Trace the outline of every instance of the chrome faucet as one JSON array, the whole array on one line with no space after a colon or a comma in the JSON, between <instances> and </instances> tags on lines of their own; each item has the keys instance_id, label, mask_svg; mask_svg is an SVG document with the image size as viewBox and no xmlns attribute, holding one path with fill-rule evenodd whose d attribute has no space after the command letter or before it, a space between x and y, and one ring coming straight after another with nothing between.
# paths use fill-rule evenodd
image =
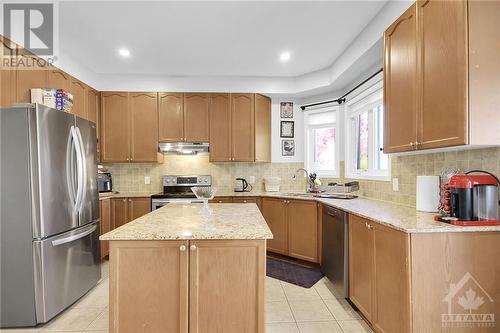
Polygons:
<instances>
[{"instance_id":1,"label":"chrome faucet","mask_svg":"<svg viewBox=\"0 0 500 333\"><path fill-rule=\"evenodd\" d=\"M309 176L309 172L305 169L304 168L300 168L296 170L295 173L292 178L295 180L297 179L297 173L301 171L302 171L305 173L307 181L306 182L306 187L305 189L306 193L312 192L313 186L313 184Z\"/></svg>"}]
</instances>

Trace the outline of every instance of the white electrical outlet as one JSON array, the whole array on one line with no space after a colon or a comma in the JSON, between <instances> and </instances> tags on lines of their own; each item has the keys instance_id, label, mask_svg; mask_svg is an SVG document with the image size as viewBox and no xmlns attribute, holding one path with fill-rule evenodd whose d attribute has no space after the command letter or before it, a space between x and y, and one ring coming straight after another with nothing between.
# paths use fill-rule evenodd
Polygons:
<instances>
[{"instance_id":1,"label":"white electrical outlet","mask_svg":"<svg viewBox=\"0 0 500 333\"><path fill-rule=\"evenodd\" d=\"M250 184L254 184L255 182L255 176L250 176L249 178L249 182Z\"/></svg>"},{"instance_id":2,"label":"white electrical outlet","mask_svg":"<svg viewBox=\"0 0 500 333\"><path fill-rule=\"evenodd\" d=\"M150 176L145 176L144 179L144 184L146 185L150 185L151 183L151 181Z\"/></svg>"},{"instance_id":3,"label":"white electrical outlet","mask_svg":"<svg viewBox=\"0 0 500 333\"><path fill-rule=\"evenodd\" d=\"M399 191L399 179L397 178L393 178L392 181L392 185L393 191Z\"/></svg>"}]
</instances>

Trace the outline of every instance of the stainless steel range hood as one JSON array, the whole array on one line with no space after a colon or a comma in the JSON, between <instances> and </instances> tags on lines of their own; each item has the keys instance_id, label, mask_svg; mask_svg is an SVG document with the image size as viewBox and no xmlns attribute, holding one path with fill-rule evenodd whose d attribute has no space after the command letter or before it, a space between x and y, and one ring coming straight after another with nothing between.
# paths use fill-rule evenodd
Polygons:
<instances>
[{"instance_id":1,"label":"stainless steel range hood","mask_svg":"<svg viewBox=\"0 0 500 333\"><path fill-rule=\"evenodd\" d=\"M171 143L159 143L159 148L160 152L164 154L187 155L204 154L208 153L209 149L209 143L199 143L177 142L173 142Z\"/></svg>"}]
</instances>

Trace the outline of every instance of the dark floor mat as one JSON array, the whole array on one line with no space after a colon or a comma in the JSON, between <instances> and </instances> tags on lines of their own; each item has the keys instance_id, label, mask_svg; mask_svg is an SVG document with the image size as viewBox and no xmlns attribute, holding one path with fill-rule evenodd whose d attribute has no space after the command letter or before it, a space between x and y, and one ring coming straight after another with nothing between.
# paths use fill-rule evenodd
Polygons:
<instances>
[{"instance_id":1,"label":"dark floor mat","mask_svg":"<svg viewBox=\"0 0 500 333\"><path fill-rule=\"evenodd\" d=\"M267 271L266 275L270 277L274 278L306 288L310 288L320 280L323 276L322 272L317 268L306 267L301 265L278 259L273 258L268 256L266 265Z\"/></svg>"}]
</instances>

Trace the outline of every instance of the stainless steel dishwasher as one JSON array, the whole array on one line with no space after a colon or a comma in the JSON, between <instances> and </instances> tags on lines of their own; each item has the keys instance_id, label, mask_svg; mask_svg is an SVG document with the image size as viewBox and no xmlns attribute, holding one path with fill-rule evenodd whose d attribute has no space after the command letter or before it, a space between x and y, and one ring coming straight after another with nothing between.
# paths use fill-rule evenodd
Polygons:
<instances>
[{"instance_id":1,"label":"stainless steel dishwasher","mask_svg":"<svg viewBox=\"0 0 500 333\"><path fill-rule=\"evenodd\" d=\"M324 275L332 282L334 290L333 291L337 297L348 298L348 269L349 265L348 246L348 213L332 207L323 206L322 225L322 254L321 269Z\"/></svg>"}]
</instances>

